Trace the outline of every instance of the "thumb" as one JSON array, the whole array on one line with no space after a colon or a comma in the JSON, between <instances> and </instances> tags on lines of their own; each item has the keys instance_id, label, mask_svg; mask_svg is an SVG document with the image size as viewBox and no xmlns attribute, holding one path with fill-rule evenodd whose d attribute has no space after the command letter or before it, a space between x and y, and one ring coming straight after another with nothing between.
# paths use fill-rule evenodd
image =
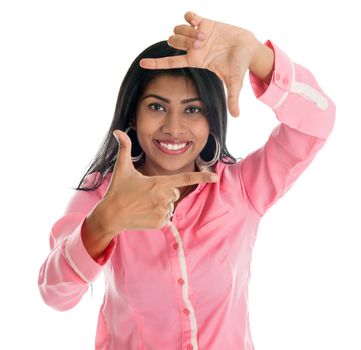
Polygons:
<instances>
[{"instance_id":1,"label":"thumb","mask_svg":"<svg viewBox=\"0 0 361 350\"><path fill-rule=\"evenodd\" d=\"M239 100L240 92L243 83L241 79L237 81L233 81L228 87L227 85L227 103L229 111L230 112L232 116L237 117L239 116Z\"/></svg>"},{"instance_id":2,"label":"thumb","mask_svg":"<svg viewBox=\"0 0 361 350\"><path fill-rule=\"evenodd\" d=\"M119 146L118 151L117 159L114 167L114 171L119 172L126 169L127 170L134 170L134 167L131 158L131 151L132 145L131 140L128 135L124 132L118 129L117 129L113 131L113 134L117 141Z\"/></svg>"}]
</instances>

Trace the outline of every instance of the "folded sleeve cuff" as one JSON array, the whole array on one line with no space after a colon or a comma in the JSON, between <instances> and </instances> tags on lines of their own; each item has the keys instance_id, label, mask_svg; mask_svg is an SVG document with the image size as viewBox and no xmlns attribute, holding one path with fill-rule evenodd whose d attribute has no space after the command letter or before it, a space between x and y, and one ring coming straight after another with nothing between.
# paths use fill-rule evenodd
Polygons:
<instances>
[{"instance_id":1,"label":"folded sleeve cuff","mask_svg":"<svg viewBox=\"0 0 361 350\"><path fill-rule=\"evenodd\" d=\"M269 47L274 51L275 57L274 70L273 70L270 84L268 85L250 71L249 77L252 88L256 97L261 101L269 106L273 109L281 99L284 95L287 90L287 87L290 83L287 73L291 72L291 62L285 54L274 44L268 39L264 44Z\"/></svg>"},{"instance_id":2,"label":"folded sleeve cuff","mask_svg":"<svg viewBox=\"0 0 361 350\"><path fill-rule=\"evenodd\" d=\"M302 66L294 63L290 59L286 54L271 41L267 40L264 44L271 48L274 52L275 56L275 62L269 86L250 71L249 76L251 86L256 97L261 101L273 109L278 119L285 124L304 133L321 138L327 138L331 131L334 125L335 115L335 106L332 100L328 96L324 94L311 72Z\"/></svg>"},{"instance_id":3,"label":"folded sleeve cuff","mask_svg":"<svg viewBox=\"0 0 361 350\"><path fill-rule=\"evenodd\" d=\"M102 270L105 263L109 260L111 256L114 251L116 244L116 237L111 241L107 247L96 261L90 256L83 243L81 235L81 230L85 220L85 216L77 227L72 234L67 237L63 242L63 252L68 262L74 270L84 281L88 283L92 283L98 276Z\"/></svg>"}]
</instances>

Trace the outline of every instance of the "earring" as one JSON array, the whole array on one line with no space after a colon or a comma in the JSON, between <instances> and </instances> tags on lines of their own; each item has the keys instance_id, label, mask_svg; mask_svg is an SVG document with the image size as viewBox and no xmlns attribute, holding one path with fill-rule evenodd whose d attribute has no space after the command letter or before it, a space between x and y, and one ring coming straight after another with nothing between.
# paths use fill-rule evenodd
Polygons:
<instances>
[{"instance_id":1,"label":"earring","mask_svg":"<svg viewBox=\"0 0 361 350\"><path fill-rule=\"evenodd\" d=\"M132 154L131 158L133 163L137 162L143 157L144 153L141 148L137 139L136 133L135 131L136 129L132 126L130 125L125 131L128 135L132 142L132 148L131 152L133 155L133 150L137 152L142 151L137 156L133 156ZM134 130L133 134L135 134L135 136L131 137L128 133L130 130Z\"/></svg>"},{"instance_id":2,"label":"earring","mask_svg":"<svg viewBox=\"0 0 361 350\"><path fill-rule=\"evenodd\" d=\"M221 148L220 146L220 142L216 135L212 132L210 132L210 135L212 135L214 140L212 141L212 138L208 138L206 145L200 154L198 155L197 160L197 164L203 167L208 167L212 166L219 160ZM213 158L210 157L212 157L212 153L209 149L214 149L215 147L215 150L213 154ZM212 142L214 145L211 145ZM212 158L209 160L207 159Z\"/></svg>"}]
</instances>

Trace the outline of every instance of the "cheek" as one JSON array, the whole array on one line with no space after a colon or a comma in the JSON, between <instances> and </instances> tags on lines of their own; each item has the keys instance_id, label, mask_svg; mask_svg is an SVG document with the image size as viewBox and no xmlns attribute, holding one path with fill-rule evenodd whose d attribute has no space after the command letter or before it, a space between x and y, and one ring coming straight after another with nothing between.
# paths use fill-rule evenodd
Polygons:
<instances>
[{"instance_id":1,"label":"cheek","mask_svg":"<svg viewBox=\"0 0 361 350\"><path fill-rule=\"evenodd\" d=\"M144 116L140 114L137 119L136 128L139 141L149 139L152 134L157 130L158 126L157 124L148 117L148 119L146 115Z\"/></svg>"},{"instance_id":2,"label":"cheek","mask_svg":"<svg viewBox=\"0 0 361 350\"><path fill-rule=\"evenodd\" d=\"M197 131L197 136L200 141L205 144L207 141L209 133L209 129L208 122L206 121L204 121L198 126Z\"/></svg>"}]
</instances>

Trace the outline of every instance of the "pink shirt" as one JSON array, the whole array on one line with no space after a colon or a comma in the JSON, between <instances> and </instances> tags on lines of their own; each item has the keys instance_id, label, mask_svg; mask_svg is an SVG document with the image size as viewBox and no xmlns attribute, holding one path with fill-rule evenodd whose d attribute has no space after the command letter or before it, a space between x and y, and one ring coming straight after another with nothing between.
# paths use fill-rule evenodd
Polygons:
<instances>
[{"instance_id":1,"label":"pink shirt","mask_svg":"<svg viewBox=\"0 0 361 350\"><path fill-rule=\"evenodd\" d=\"M234 165L228 165L218 162L214 168L220 177L219 183L201 184L179 203L170 222L160 230L122 231L111 243L97 262L90 257L82 243L81 232L85 217L104 195L110 180L111 172L106 176L101 186L95 192L75 191L62 217L54 223L50 235L51 252L41 267L38 280L40 292L45 302L57 310L66 310L75 306L95 279L103 270L106 283L104 301L99 313L95 350L197 350L254 350L249 324L248 309L248 284L250 276L250 261L260 219L275 202L288 191L294 182L307 167L324 144L334 125L335 105L318 85L312 73L300 65L294 63L272 41L266 41L267 45L275 51L275 67L270 85L266 85L250 73L250 81L256 97L273 109L280 123L273 131L265 145ZM99 173L87 175L86 185Z\"/></svg>"}]
</instances>

